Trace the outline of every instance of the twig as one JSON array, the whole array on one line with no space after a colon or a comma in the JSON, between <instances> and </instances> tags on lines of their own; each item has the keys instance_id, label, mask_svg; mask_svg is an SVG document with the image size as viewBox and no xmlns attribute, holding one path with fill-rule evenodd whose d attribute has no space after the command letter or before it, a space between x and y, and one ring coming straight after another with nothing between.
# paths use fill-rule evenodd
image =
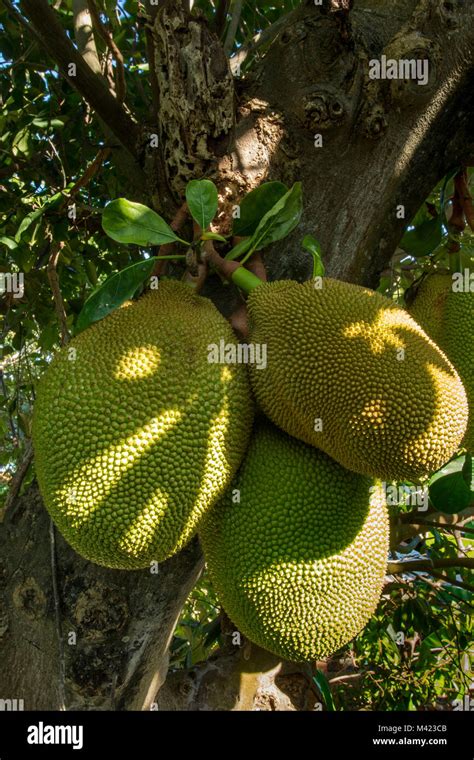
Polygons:
<instances>
[{"instance_id":1,"label":"twig","mask_svg":"<svg viewBox=\"0 0 474 760\"><path fill-rule=\"evenodd\" d=\"M432 576L452 585L474 592L474 585L464 582L466 581L461 581L457 579L452 579L448 576L443 573L438 572L434 570L430 570L429 573Z\"/></svg>"},{"instance_id":2,"label":"twig","mask_svg":"<svg viewBox=\"0 0 474 760\"><path fill-rule=\"evenodd\" d=\"M362 678L368 671L363 671L365 672L351 673L338 676L328 679L328 683L331 685L341 681Z\"/></svg>"},{"instance_id":3,"label":"twig","mask_svg":"<svg viewBox=\"0 0 474 760\"><path fill-rule=\"evenodd\" d=\"M69 190L66 198L64 204L68 203L69 200L77 194L80 189L86 186L98 171L102 164L111 153L111 148L105 147L100 149L94 159L86 168L83 174L76 182L73 187Z\"/></svg>"},{"instance_id":4,"label":"twig","mask_svg":"<svg viewBox=\"0 0 474 760\"><path fill-rule=\"evenodd\" d=\"M187 203L185 201L179 208L170 224L171 229L175 232L178 232L181 228L186 220L188 213ZM174 250L174 243L168 243L160 246L159 251L160 256L171 255ZM157 261L153 270L151 276L158 276L163 273L163 269L165 264L160 261Z\"/></svg>"},{"instance_id":5,"label":"twig","mask_svg":"<svg viewBox=\"0 0 474 760\"><path fill-rule=\"evenodd\" d=\"M60 606L57 578L57 563L56 552L55 529L53 521L50 520L49 532L50 540L50 547L51 569L53 594L55 615L55 623L58 646L59 672L59 701L61 706L60 710L66 710L65 687L65 660L64 643L62 633Z\"/></svg>"},{"instance_id":6,"label":"twig","mask_svg":"<svg viewBox=\"0 0 474 760\"><path fill-rule=\"evenodd\" d=\"M188 267L182 279L192 285L196 293L200 292L207 278L208 272L208 263L206 259L197 257L195 251L190 251L191 255L188 259ZM193 221L193 241L199 241L202 233L202 230L199 224L195 221Z\"/></svg>"},{"instance_id":7,"label":"twig","mask_svg":"<svg viewBox=\"0 0 474 760\"><path fill-rule=\"evenodd\" d=\"M459 567L474 568L474 558L467 557L463 559L459 558L450 558L432 559L416 560L404 562L389 562L387 566L387 574L390 575L401 573L408 573L416 571L425 571L430 573L432 569L441 568Z\"/></svg>"},{"instance_id":8,"label":"twig","mask_svg":"<svg viewBox=\"0 0 474 760\"><path fill-rule=\"evenodd\" d=\"M48 143L51 147L53 153L57 159L60 167L61 174L63 185L63 189L65 189L67 185L67 179L64 167L62 160L52 139L48 137L47 139Z\"/></svg>"},{"instance_id":9,"label":"twig","mask_svg":"<svg viewBox=\"0 0 474 760\"><path fill-rule=\"evenodd\" d=\"M261 253L260 251L257 251L252 254L251 258L247 261L247 269L260 278L263 282L267 282L267 274Z\"/></svg>"},{"instance_id":10,"label":"twig","mask_svg":"<svg viewBox=\"0 0 474 760\"><path fill-rule=\"evenodd\" d=\"M439 512L432 508L420 514L420 510L412 510L408 512L401 513L397 516L400 523L404 523L413 524L418 523L420 519L424 520L433 518L438 521L448 525L459 524L459 516L464 520L464 519L474 515L474 506L465 509L458 513L451 514Z\"/></svg>"},{"instance_id":11,"label":"twig","mask_svg":"<svg viewBox=\"0 0 474 760\"><path fill-rule=\"evenodd\" d=\"M240 19L243 4L243 0L233 0L232 4L231 17L224 44L224 51L228 57L232 50Z\"/></svg>"},{"instance_id":12,"label":"twig","mask_svg":"<svg viewBox=\"0 0 474 760\"><path fill-rule=\"evenodd\" d=\"M203 258L205 258L212 263L219 273L225 278L230 280L232 274L241 264L237 261L232 261L221 257L214 247L212 240L206 240L203 245Z\"/></svg>"},{"instance_id":13,"label":"twig","mask_svg":"<svg viewBox=\"0 0 474 760\"><path fill-rule=\"evenodd\" d=\"M118 103L122 104L125 98L126 90L124 61L122 53L116 44L110 31L105 26L100 19L100 15L94 0L87 0L87 3L94 27L97 31L109 49L117 64L116 91Z\"/></svg>"},{"instance_id":14,"label":"twig","mask_svg":"<svg viewBox=\"0 0 474 760\"><path fill-rule=\"evenodd\" d=\"M474 528L469 528L461 526L457 523L452 524L433 521L429 520L425 520L418 518L417 522L411 523L403 523L413 525L414 528L418 526L423 527L425 526L430 527L440 528L441 529L455 531L459 530L465 533L470 533L474 534Z\"/></svg>"},{"instance_id":15,"label":"twig","mask_svg":"<svg viewBox=\"0 0 474 760\"><path fill-rule=\"evenodd\" d=\"M27 66L31 63L27 61L28 55L34 50L36 42L32 42L23 54L14 60L9 65L5 66L3 70L12 69L24 62L25 62ZM35 62L35 64L35 71L39 70Z\"/></svg>"},{"instance_id":16,"label":"twig","mask_svg":"<svg viewBox=\"0 0 474 760\"><path fill-rule=\"evenodd\" d=\"M3 2L9 12L15 19L19 23L26 29L29 34L36 39L36 41L42 44L42 40L40 36L34 28L22 15L13 4L10 0L3 0Z\"/></svg>"},{"instance_id":17,"label":"twig","mask_svg":"<svg viewBox=\"0 0 474 760\"><path fill-rule=\"evenodd\" d=\"M67 325L67 319L63 299L61 294L57 272L57 264L61 250L65 246L63 241L52 243L50 255L47 268L47 273L54 299L56 312L60 324L61 334L61 345L66 345L69 341L70 337Z\"/></svg>"},{"instance_id":18,"label":"twig","mask_svg":"<svg viewBox=\"0 0 474 760\"><path fill-rule=\"evenodd\" d=\"M234 72L244 63L249 56L254 54L259 49L273 40L279 32L282 27L287 23L286 13L272 24L253 37L250 41L241 47L230 60L231 69Z\"/></svg>"},{"instance_id":19,"label":"twig","mask_svg":"<svg viewBox=\"0 0 474 760\"><path fill-rule=\"evenodd\" d=\"M43 47L56 63L65 79L76 89L113 133L122 146L136 159L137 147L138 126L131 116L110 92L99 75L92 70L65 32L55 12L46 0L20 0L20 6L22 11L33 25Z\"/></svg>"},{"instance_id":20,"label":"twig","mask_svg":"<svg viewBox=\"0 0 474 760\"><path fill-rule=\"evenodd\" d=\"M2 520L5 515L16 499L20 490L23 481L33 458L33 448L30 440L27 440L25 446L23 457L16 471L9 484L9 489L4 506L2 514Z\"/></svg>"}]
</instances>

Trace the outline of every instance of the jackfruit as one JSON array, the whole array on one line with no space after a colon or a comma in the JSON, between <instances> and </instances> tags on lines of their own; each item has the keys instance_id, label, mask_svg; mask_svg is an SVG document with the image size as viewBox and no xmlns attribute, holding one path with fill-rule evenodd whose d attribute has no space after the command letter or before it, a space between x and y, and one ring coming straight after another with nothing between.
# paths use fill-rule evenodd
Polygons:
<instances>
[{"instance_id":1,"label":"jackfruit","mask_svg":"<svg viewBox=\"0 0 474 760\"><path fill-rule=\"evenodd\" d=\"M33 437L37 476L45 504L60 532L82 557L110 568L137 569L165 559L183 547L194 534L205 512L222 494L239 465L248 444L254 411L245 367L208 363L209 344L235 341L231 328L209 300L196 295L186 284L164 280L157 290L121 307L73 339L55 357L39 383L33 419Z\"/></svg>"},{"instance_id":2,"label":"jackfruit","mask_svg":"<svg viewBox=\"0 0 474 760\"><path fill-rule=\"evenodd\" d=\"M379 601L387 565L389 534L388 518L383 486L371 479L346 470L322 452L286 435L268 422L259 421L241 468L224 498L209 512L200 529L200 536L213 586L229 618L251 641L281 657L294 661L308 661L329 655L351 640L369 621Z\"/></svg>"},{"instance_id":3,"label":"jackfruit","mask_svg":"<svg viewBox=\"0 0 474 760\"><path fill-rule=\"evenodd\" d=\"M422 281L410 310L411 315L437 344L456 368L464 384L470 409L468 426L463 443L470 452L474 452L474 293L467 290L453 290L453 280L451 275L433 274Z\"/></svg>"},{"instance_id":4,"label":"jackfruit","mask_svg":"<svg viewBox=\"0 0 474 760\"><path fill-rule=\"evenodd\" d=\"M287 433L321 449L345 467L358 473L390 480L416 481L439 469L453 454L461 443L467 424L468 409L464 388L452 365L406 311L375 291L325 277L321 288L315 287L316 282L279 281L260 285L251 291L248 300L251 342L267 345L267 365L265 369L249 364L251 381L256 398L264 413Z\"/></svg>"}]
</instances>

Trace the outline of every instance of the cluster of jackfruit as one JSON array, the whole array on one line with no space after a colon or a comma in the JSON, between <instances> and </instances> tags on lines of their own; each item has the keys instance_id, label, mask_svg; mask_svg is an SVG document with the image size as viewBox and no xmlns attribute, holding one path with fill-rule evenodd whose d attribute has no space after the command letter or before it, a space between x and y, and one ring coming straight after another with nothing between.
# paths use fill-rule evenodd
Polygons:
<instances>
[{"instance_id":1,"label":"cluster of jackfruit","mask_svg":"<svg viewBox=\"0 0 474 760\"><path fill-rule=\"evenodd\" d=\"M463 384L453 365L437 345L408 313L374 291L325 278L322 288L290 281L260 284L249 295L250 341L267 345L267 367L210 362L210 349L218 344L238 345L231 328L208 299L198 296L185 284L167 281L137 301L127 304L78 336L56 356L39 384L33 426L37 476L47 509L63 535L83 557L111 568L144 568L177 552L199 531L212 580L228 616L249 639L279 655L298 662L330 654L349 641L368 623L380 598L388 555L388 521L382 481L396 479L418 481L444 464L460 446L468 423L468 404ZM472 387L472 363L468 369L455 354L452 361ZM254 400L270 420L258 420L252 429Z\"/></svg>"}]
</instances>

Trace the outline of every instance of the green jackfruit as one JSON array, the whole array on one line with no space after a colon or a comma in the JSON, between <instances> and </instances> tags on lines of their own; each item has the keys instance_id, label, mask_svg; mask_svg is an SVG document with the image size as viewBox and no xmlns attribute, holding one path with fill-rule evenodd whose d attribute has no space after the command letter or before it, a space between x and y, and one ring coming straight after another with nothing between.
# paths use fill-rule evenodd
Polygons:
<instances>
[{"instance_id":1,"label":"green jackfruit","mask_svg":"<svg viewBox=\"0 0 474 760\"><path fill-rule=\"evenodd\" d=\"M419 288L410 310L412 316L445 353L458 372L463 382L467 395L470 411L468 427L463 442L467 449L474 454L474 292L453 290L453 281L451 275L435 274L424 279Z\"/></svg>"},{"instance_id":2,"label":"green jackfruit","mask_svg":"<svg viewBox=\"0 0 474 760\"><path fill-rule=\"evenodd\" d=\"M378 604L386 570L389 538L388 519L383 488L370 479L346 470L322 452L283 433L269 423L259 422L242 467L224 498L212 509L202 525L200 535L211 579L224 608L232 621L250 640L281 657L295 661L307 661L329 655L351 640L368 622Z\"/></svg>"},{"instance_id":3,"label":"green jackfruit","mask_svg":"<svg viewBox=\"0 0 474 760\"><path fill-rule=\"evenodd\" d=\"M468 412L465 391L457 373L444 355L405 311L377 292L325 277L321 289L316 288L314 282L281 281L260 285L251 291L248 300L251 342L267 345L267 365L265 369L250 364L251 382L258 402L266 415L286 432L323 450L347 469L388 481L393 479L415 481L440 468L457 450L466 429Z\"/></svg>"},{"instance_id":4,"label":"green jackfruit","mask_svg":"<svg viewBox=\"0 0 474 760\"><path fill-rule=\"evenodd\" d=\"M38 481L47 508L61 533L82 557L111 568L133 569L147 567L152 560L161 561L178 551L191 539L208 508L221 496L241 462L250 434L253 412L247 376L243 366L224 366L208 362L208 344L224 339L228 344L236 340L229 326L210 301L194 294L187 285L165 280L156 291L127 304L76 337L56 355L39 384L33 419L33 438Z\"/></svg>"}]
</instances>

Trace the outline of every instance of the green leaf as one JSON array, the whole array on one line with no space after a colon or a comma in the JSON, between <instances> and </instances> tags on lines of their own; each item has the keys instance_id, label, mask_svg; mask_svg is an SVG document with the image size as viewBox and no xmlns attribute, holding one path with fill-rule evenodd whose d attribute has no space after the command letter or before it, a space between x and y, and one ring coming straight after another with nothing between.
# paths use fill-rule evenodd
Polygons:
<instances>
[{"instance_id":1,"label":"green leaf","mask_svg":"<svg viewBox=\"0 0 474 760\"><path fill-rule=\"evenodd\" d=\"M54 118L50 119L46 117L37 117L33 119L32 124L40 129L44 129L52 127L55 128L60 128L64 127L64 122L62 119Z\"/></svg>"},{"instance_id":2,"label":"green leaf","mask_svg":"<svg viewBox=\"0 0 474 760\"><path fill-rule=\"evenodd\" d=\"M20 152L27 157L29 157L33 151L34 146L29 129L29 126L25 127L18 132L13 140L12 145L12 152L14 156L17 156Z\"/></svg>"},{"instance_id":3,"label":"green leaf","mask_svg":"<svg viewBox=\"0 0 474 760\"><path fill-rule=\"evenodd\" d=\"M416 257L420 257L425 256L433 252L441 242L443 237L442 222L442 218L439 214L436 218L430 219L423 222L412 230L407 231L404 235L400 243L400 247L408 253Z\"/></svg>"},{"instance_id":4,"label":"green leaf","mask_svg":"<svg viewBox=\"0 0 474 760\"><path fill-rule=\"evenodd\" d=\"M261 249L285 237L296 227L300 220L303 208L302 201L302 187L300 182L296 182L293 186L264 216L261 220L251 238L250 248L246 258L252 253Z\"/></svg>"},{"instance_id":5,"label":"green leaf","mask_svg":"<svg viewBox=\"0 0 474 760\"><path fill-rule=\"evenodd\" d=\"M151 275L156 259L152 258L133 264L110 277L92 293L85 303L79 315L76 325L76 334L107 315L133 296L142 283Z\"/></svg>"},{"instance_id":6,"label":"green leaf","mask_svg":"<svg viewBox=\"0 0 474 760\"><path fill-rule=\"evenodd\" d=\"M325 268L322 260L321 247L320 243L311 235L306 235L302 242L302 245L304 249L311 253L313 257L313 278L318 277L323 277L325 273Z\"/></svg>"},{"instance_id":7,"label":"green leaf","mask_svg":"<svg viewBox=\"0 0 474 760\"><path fill-rule=\"evenodd\" d=\"M107 235L117 242L128 244L132 243L141 246L160 245L172 242L184 242L174 232L161 216L143 204L132 202L124 198L120 198L110 202L105 208L102 215L102 226Z\"/></svg>"},{"instance_id":8,"label":"green leaf","mask_svg":"<svg viewBox=\"0 0 474 760\"><path fill-rule=\"evenodd\" d=\"M187 184L186 191L186 199L189 210L193 218L202 230L206 230L217 212L218 204L218 196L217 189L213 182L209 180L192 180Z\"/></svg>"},{"instance_id":9,"label":"green leaf","mask_svg":"<svg viewBox=\"0 0 474 760\"><path fill-rule=\"evenodd\" d=\"M219 233L208 232L204 232L201 236L202 241L203 240L215 240L223 242L227 242L226 238L224 236L217 234Z\"/></svg>"},{"instance_id":10,"label":"green leaf","mask_svg":"<svg viewBox=\"0 0 474 760\"><path fill-rule=\"evenodd\" d=\"M225 259L229 260L233 260L237 259L248 251L251 245L251 238L247 237L242 240L237 244L225 255Z\"/></svg>"},{"instance_id":11,"label":"green leaf","mask_svg":"<svg viewBox=\"0 0 474 760\"><path fill-rule=\"evenodd\" d=\"M203 642L205 647L209 647L218 640L221 633L221 620L219 617L204 626L202 630L206 635Z\"/></svg>"},{"instance_id":12,"label":"green leaf","mask_svg":"<svg viewBox=\"0 0 474 760\"><path fill-rule=\"evenodd\" d=\"M251 236L255 231L259 223L265 214L272 209L275 204L288 192L288 188L281 182L274 181L263 184L253 190L244 197L240 205L240 218L233 219L233 234L237 236Z\"/></svg>"},{"instance_id":13,"label":"green leaf","mask_svg":"<svg viewBox=\"0 0 474 760\"><path fill-rule=\"evenodd\" d=\"M467 486L471 489L472 481L473 470L472 463L472 456L468 453L466 453L465 460L462 469L462 475Z\"/></svg>"},{"instance_id":14,"label":"green leaf","mask_svg":"<svg viewBox=\"0 0 474 760\"><path fill-rule=\"evenodd\" d=\"M63 199L63 195L61 191L52 196L44 203L42 207L26 215L21 222L15 235L15 241L18 243L21 239L23 234L30 226L34 222L42 216L46 211L50 210L60 203Z\"/></svg>"},{"instance_id":15,"label":"green leaf","mask_svg":"<svg viewBox=\"0 0 474 760\"><path fill-rule=\"evenodd\" d=\"M323 699L325 706L328 711L335 711L335 707L328 681L324 675L320 670L316 668L313 677L313 679Z\"/></svg>"},{"instance_id":16,"label":"green leaf","mask_svg":"<svg viewBox=\"0 0 474 760\"><path fill-rule=\"evenodd\" d=\"M436 510L449 514L453 514L461 511L469 506L471 499L471 494L470 487L467 485L462 472L454 472L438 479L429 485L429 497Z\"/></svg>"},{"instance_id":17,"label":"green leaf","mask_svg":"<svg viewBox=\"0 0 474 760\"><path fill-rule=\"evenodd\" d=\"M449 182L457 175L461 168L460 166L457 166L449 172L445 177L443 183L440 193L440 203L441 213L443 218L443 222L447 223L446 222L445 207L445 200L446 190Z\"/></svg>"},{"instance_id":18,"label":"green leaf","mask_svg":"<svg viewBox=\"0 0 474 760\"><path fill-rule=\"evenodd\" d=\"M16 241L13 239L9 237L5 236L0 236L0 244L4 245L11 250L15 250L18 246Z\"/></svg>"}]
</instances>

